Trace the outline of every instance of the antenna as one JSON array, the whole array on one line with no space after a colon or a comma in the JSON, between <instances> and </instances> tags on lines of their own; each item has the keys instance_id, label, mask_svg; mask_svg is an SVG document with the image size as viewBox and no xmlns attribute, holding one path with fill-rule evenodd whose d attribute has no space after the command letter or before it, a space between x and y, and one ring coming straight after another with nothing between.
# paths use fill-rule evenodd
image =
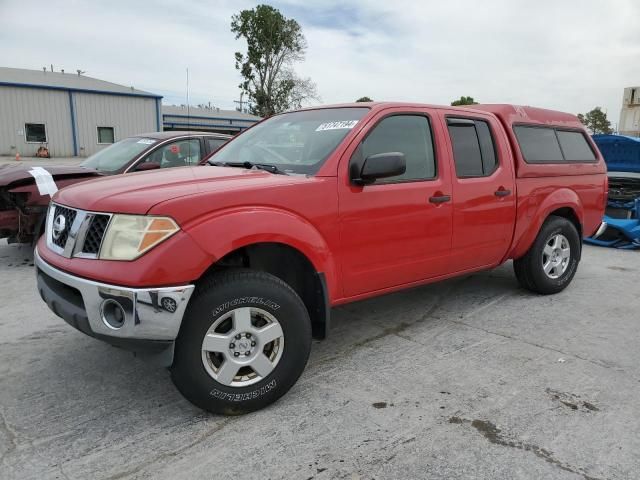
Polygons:
<instances>
[{"instance_id":1,"label":"antenna","mask_svg":"<svg viewBox=\"0 0 640 480\"><path fill-rule=\"evenodd\" d=\"M186 71L186 94L187 114L187 121L188 127L190 130L190 110L189 89L189 69L187 66Z\"/></svg>"},{"instance_id":2,"label":"antenna","mask_svg":"<svg viewBox=\"0 0 640 480\"><path fill-rule=\"evenodd\" d=\"M190 110L189 87L189 69L187 66L186 71L186 91L187 113L187 123L188 127L187 127L189 131L191 130L190 119ZM190 163L191 157L191 142L187 142L188 152L188 159Z\"/></svg>"}]
</instances>

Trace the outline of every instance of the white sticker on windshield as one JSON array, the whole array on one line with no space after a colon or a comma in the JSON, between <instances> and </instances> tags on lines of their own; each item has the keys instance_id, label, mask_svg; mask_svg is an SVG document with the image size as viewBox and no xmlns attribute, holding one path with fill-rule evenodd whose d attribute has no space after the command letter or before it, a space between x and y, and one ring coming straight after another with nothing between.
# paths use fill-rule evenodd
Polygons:
<instances>
[{"instance_id":1,"label":"white sticker on windshield","mask_svg":"<svg viewBox=\"0 0 640 480\"><path fill-rule=\"evenodd\" d=\"M157 141L150 139L143 139L145 138L141 139L136 143L140 144L151 145L155 143Z\"/></svg>"},{"instance_id":2,"label":"white sticker on windshield","mask_svg":"<svg viewBox=\"0 0 640 480\"><path fill-rule=\"evenodd\" d=\"M345 121L337 121L324 123L319 125L316 129L316 131L321 131L339 129L352 129L358 122L358 120L347 120Z\"/></svg>"}]
</instances>

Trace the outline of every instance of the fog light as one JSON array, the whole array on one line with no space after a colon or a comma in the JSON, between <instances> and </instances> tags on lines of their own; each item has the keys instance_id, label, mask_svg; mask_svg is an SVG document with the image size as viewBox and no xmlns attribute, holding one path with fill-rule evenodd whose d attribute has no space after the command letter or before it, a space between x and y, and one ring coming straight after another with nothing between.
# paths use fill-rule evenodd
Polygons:
<instances>
[{"instance_id":1,"label":"fog light","mask_svg":"<svg viewBox=\"0 0 640 480\"><path fill-rule=\"evenodd\" d=\"M120 329L124 325L125 319L125 312L122 306L116 300L108 299L101 303L101 313L102 319L106 326L112 329Z\"/></svg>"}]
</instances>

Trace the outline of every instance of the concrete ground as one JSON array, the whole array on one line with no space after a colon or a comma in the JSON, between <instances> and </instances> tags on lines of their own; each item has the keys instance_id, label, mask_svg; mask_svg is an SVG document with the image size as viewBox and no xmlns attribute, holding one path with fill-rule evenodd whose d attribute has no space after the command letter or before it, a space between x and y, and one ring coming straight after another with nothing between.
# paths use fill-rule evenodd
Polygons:
<instances>
[{"instance_id":1,"label":"concrete ground","mask_svg":"<svg viewBox=\"0 0 640 480\"><path fill-rule=\"evenodd\" d=\"M0 477L7 479L75 478L110 479L140 478L291 479L636 479L640 477L640 254L585 246L583 260L572 286L556 296L536 296L517 287L510 264L494 270L335 309L330 340L315 343L307 369L293 389L277 403L262 411L241 417L227 418L204 413L185 401L172 385L167 372L73 330L45 307L35 292L30 250L2 244L0 248Z\"/></svg>"}]
</instances>

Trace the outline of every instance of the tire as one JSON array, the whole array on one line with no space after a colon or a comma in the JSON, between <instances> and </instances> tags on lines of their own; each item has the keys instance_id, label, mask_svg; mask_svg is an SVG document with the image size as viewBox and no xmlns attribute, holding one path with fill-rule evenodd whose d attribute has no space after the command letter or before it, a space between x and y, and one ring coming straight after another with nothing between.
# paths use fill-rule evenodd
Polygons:
<instances>
[{"instance_id":1,"label":"tire","mask_svg":"<svg viewBox=\"0 0 640 480\"><path fill-rule=\"evenodd\" d=\"M581 243L579 234L574 224L565 218L551 215L543 224L533 244L524 256L513 261L516 278L522 287L534 292L545 295L558 293L563 290L569 285L576 273L581 253Z\"/></svg>"},{"instance_id":2,"label":"tire","mask_svg":"<svg viewBox=\"0 0 640 480\"><path fill-rule=\"evenodd\" d=\"M171 368L171 377L178 390L193 404L210 412L228 415L239 415L260 409L276 401L293 386L306 366L311 346L311 324L308 312L301 299L290 286L275 276L262 272L247 270L231 270L213 274L199 282L187 309L175 346L174 362Z\"/></svg>"}]
</instances>

